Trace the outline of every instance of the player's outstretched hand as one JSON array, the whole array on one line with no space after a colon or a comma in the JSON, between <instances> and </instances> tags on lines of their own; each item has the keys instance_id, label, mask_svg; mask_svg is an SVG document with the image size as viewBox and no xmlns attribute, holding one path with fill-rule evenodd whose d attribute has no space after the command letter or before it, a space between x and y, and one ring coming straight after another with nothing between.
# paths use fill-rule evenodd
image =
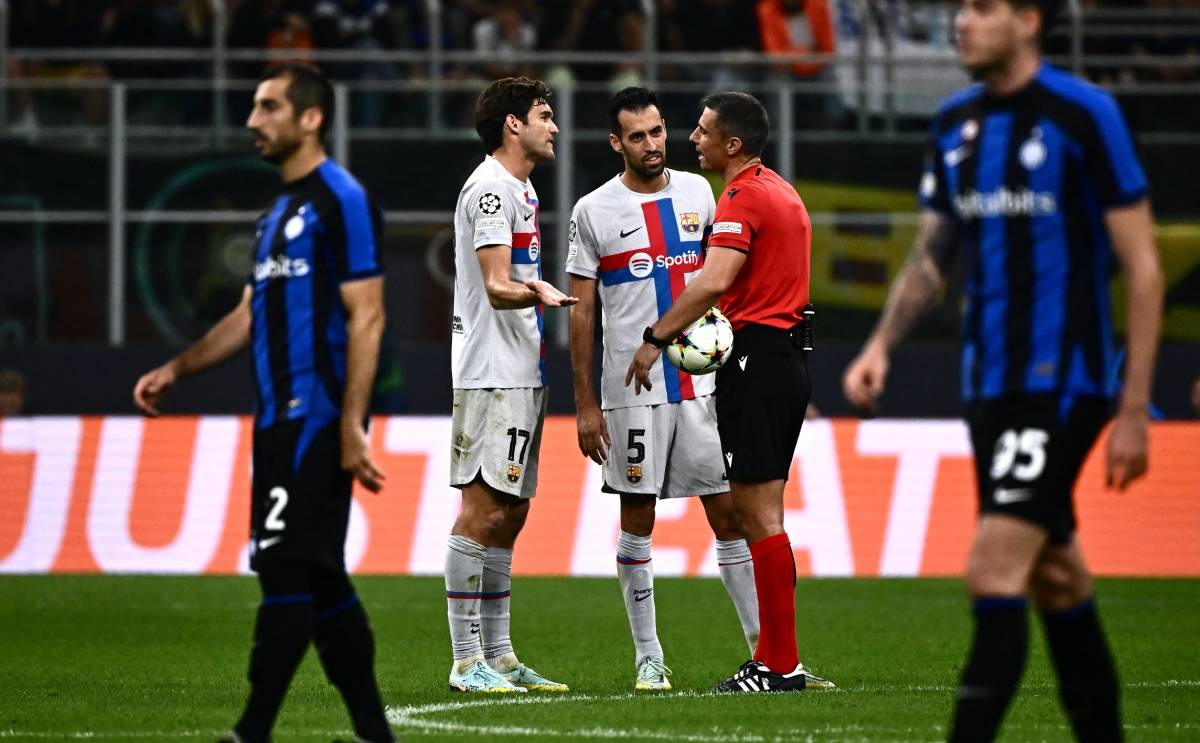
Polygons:
<instances>
[{"instance_id":1,"label":"player's outstretched hand","mask_svg":"<svg viewBox=\"0 0 1200 743\"><path fill-rule=\"evenodd\" d=\"M150 417L157 417L161 412L156 408L176 382L176 376L174 372L167 364L145 374L137 381L133 394L135 404L142 413Z\"/></svg>"},{"instance_id":2,"label":"player's outstretched hand","mask_svg":"<svg viewBox=\"0 0 1200 743\"><path fill-rule=\"evenodd\" d=\"M341 428L341 466L365 487L373 493L379 493L387 476L371 460L369 440L365 431L358 425L348 425Z\"/></svg>"},{"instance_id":3,"label":"player's outstretched hand","mask_svg":"<svg viewBox=\"0 0 1200 743\"><path fill-rule=\"evenodd\" d=\"M575 304L579 301L578 297L569 296L561 292L548 282L538 279L532 279L524 282L525 286L535 293L542 304L551 307L563 307Z\"/></svg>"},{"instance_id":4,"label":"player's outstretched hand","mask_svg":"<svg viewBox=\"0 0 1200 743\"><path fill-rule=\"evenodd\" d=\"M1106 468L1106 483L1108 487L1114 487L1121 492L1131 483L1145 474L1148 468L1148 428L1147 415L1144 411L1120 412L1115 419L1108 441Z\"/></svg>"},{"instance_id":5,"label":"player's outstretched hand","mask_svg":"<svg viewBox=\"0 0 1200 743\"><path fill-rule=\"evenodd\" d=\"M603 465L606 460L611 442L603 416L598 407L594 405L578 410L577 419L578 442L581 453L598 464Z\"/></svg>"},{"instance_id":6,"label":"player's outstretched hand","mask_svg":"<svg viewBox=\"0 0 1200 743\"><path fill-rule=\"evenodd\" d=\"M883 390L889 366L888 356L882 347L869 343L848 366L843 377L843 391L847 400L865 416L874 416L877 411L878 399Z\"/></svg>"},{"instance_id":7,"label":"player's outstretched hand","mask_svg":"<svg viewBox=\"0 0 1200 743\"><path fill-rule=\"evenodd\" d=\"M639 394L644 389L648 391L652 389L650 378L650 370L657 361L661 350L648 343L643 343L636 353L627 371L625 382L626 388L633 382L635 387L635 394Z\"/></svg>"}]
</instances>

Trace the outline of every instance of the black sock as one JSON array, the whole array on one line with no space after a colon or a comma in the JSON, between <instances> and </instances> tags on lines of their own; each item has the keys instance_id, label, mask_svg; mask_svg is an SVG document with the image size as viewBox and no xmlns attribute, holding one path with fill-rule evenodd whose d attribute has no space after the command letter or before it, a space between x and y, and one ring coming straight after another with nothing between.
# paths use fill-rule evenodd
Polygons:
<instances>
[{"instance_id":1,"label":"black sock","mask_svg":"<svg viewBox=\"0 0 1200 743\"><path fill-rule=\"evenodd\" d=\"M1116 671L1095 607L1094 598L1089 598L1077 606L1066 610L1042 615L1051 656L1059 681L1060 695L1078 740L1084 743L1114 743L1123 739L1119 708L1119 692Z\"/></svg>"},{"instance_id":2,"label":"black sock","mask_svg":"<svg viewBox=\"0 0 1200 743\"><path fill-rule=\"evenodd\" d=\"M316 584L318 608L314 618L314 639L321 662L328 678L340 692L349 711L357 736L372 743L388 743L395 739L387 722L374 671L375 644L367 616L346 574L322 577Z\"/></svg>"},{"instance_id":3,"label":"black sock","mask_svg":"<svg viewBox=\"0 0 1200 743\"><path fill-rule=\"evenodd\" d=\"M244 713L234 729L246 743L258 743L269 740L271 730L291 680L307 649L312 632L313 610L313 596L309 591L306 570L289 567L262 572L259 576L264 596L257 615L248 677L251 684L251 691Z\"/></svg>"},{"instance_id":4,"label":"black sock","mask_svg":"<svg viewBox=\"0 0 1200 743\"><path fill-rule=\"evenodd\" d=\"M953 743L979 743L993 740L1023 672L1028 646L1027 604L1024 597L983 597L974 601L975 633L967 664L961 679L949 740Z\"/></svg>"}]
</instances>

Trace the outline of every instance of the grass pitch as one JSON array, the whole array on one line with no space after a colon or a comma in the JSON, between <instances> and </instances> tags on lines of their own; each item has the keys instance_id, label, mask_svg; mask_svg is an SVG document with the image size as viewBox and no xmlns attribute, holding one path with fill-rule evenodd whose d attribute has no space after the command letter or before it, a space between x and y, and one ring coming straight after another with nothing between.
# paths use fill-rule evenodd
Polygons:
<instances>
[{"instance_id":1,"label":"grass pitch","mask_svg":"<svg viewBox=\"0 0 1200 743\"><path fill-rule=\"evenodd\" d=\"M633 697L633 648L615 579L515 579L513 636L521 658L550 677L571 684L571 694L489 698L450 693L445 683L450 661L443 589L440 578L369 578L356 581L377 633L377 668L386 705L392 707L402 739L515 741L581 739L642 741L935 741L944 738L957 676L965 655L970 619L960 583L949 580L802 580L798 589L800 652L807 666L839 683L838 691L783 695L713 697L703 693L748 657L735 614L719 582L711 579L658 580L658 627L676 692ZM253 579L91 576L0 577L0 740L213 741L238 717L247 687L244 679L258 589ZM1104 580L1099 583L1100 603L1122 678L1125 723L1130 741L1200 741L1200 581ZM275 732L278 741L326 741L351 735L344 709L311 650L293 683ZM1042 639L1036 629L1024 682L1004 727L1003 741L1069 741Z\"/></svg>"}]
</instances>

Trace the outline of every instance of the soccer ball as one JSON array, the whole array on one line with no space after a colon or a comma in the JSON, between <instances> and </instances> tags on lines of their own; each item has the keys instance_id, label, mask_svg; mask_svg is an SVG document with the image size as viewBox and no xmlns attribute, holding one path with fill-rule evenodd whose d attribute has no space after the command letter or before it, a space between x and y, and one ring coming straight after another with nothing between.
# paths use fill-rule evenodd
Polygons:
<instances>
[{"instance_id":1,"label":"soccer ball","mask_svg":"<svg viewBox=\"0 0 1200 743\"><path fill-rule=\"evenodd\" d=\"M685 372L695 375L709 374L720 368L731 355L733 344L733 332L731 324L717 308L713 307L686 329L665 348L666 358L675 366Z\"/></svg>"}]
</instances>

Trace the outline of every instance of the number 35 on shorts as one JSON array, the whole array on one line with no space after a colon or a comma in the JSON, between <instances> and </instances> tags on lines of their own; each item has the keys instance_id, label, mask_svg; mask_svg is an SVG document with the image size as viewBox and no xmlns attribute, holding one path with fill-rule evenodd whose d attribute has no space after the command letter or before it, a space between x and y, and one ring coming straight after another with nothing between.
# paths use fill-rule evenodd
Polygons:
<instances>
[{"instance_id":1,"label":"number 35 on shorts","mask_svg":"<svg viewBox=\"0 0 1200 743\"><path fill-rule=\"evenodd\" d=\"M1033 482L1044 472L1047 458L1046 447L1050 436L1045 430L1034 428L1005 430L997 439L993 453L990 475L993 481L1000 481L1010 476L1020 482Z\"/></svg>"}]
</instances>

